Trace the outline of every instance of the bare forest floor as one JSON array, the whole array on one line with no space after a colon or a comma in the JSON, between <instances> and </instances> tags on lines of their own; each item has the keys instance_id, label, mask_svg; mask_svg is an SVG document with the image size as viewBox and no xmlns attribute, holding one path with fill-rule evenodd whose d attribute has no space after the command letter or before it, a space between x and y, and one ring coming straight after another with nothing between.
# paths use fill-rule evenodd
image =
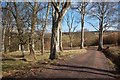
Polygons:
<instances>
[{"instance_id":1,"label":"bare forest floor","mask_svg":"<svg viewBox=\"0 0 120 80\"><path fill-rule=\"evenodd\" d=\"M3 62L3 77L10 78L10 77L23 78L104 78L117 79L119 78L117 72L114 67L114 65L112 65L110 60L108 60L102 52L98 51L94 48L90 48L86 50L68 50L64 51L64 55L62 54L58 59L53 61L47 60L46 60L47 58L42 59L45 60L42 62L38 61L34 63L32 62L23 62L16 60L19 62L14 63L14 62L10 62L9 65L7 65L8 63L4 61ZM17 68L12 69L14 68L12 66L14 66L17 65ZM10 69L10 64L11 64L11 68ZM18 64L22 64L22 66L20 65ZM12 64L13 63L13 65Z\"/></svg>"}]
</instances>

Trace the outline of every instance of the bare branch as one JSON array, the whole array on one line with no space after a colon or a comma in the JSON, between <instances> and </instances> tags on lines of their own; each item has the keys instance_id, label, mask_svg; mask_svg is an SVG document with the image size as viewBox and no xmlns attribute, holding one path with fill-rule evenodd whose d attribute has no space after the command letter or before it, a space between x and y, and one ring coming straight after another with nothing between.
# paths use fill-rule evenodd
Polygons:
<instances>
[{"instance_id":1,"label":"bare branch","mask_svg":"<svg viewBox=\"0 0 120 80\"><path fill-rule=\"evenodd\" d=\"M93 24L85 20L85 22L86 22L92 26L95 30L99 31Z\"/></svg>"},{"instance_id":2,"label":"bare branch","mask_svg":"<svg viewBox=\"0 0 120 80\"><path fill-rule=\"evenodd\" d=\"M57 3L53 2L51 2L53 6L57 12L58 14L59 12L59 10L57 6Z\"/></svg>"}]
</instances>

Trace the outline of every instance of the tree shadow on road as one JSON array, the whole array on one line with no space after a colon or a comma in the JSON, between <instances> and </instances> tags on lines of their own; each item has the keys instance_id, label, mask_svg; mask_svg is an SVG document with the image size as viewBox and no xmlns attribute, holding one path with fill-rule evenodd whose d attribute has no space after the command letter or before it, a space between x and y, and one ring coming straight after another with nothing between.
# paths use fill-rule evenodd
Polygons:
<instances>
[{"instance_id":1,"label":"tree shadow on road","mask_svg":"<svg viewBox=\"0 0 120 80\"><path fill-rule=\"evenodd\" d=\"M111 70L101 69L96 68L92 67L80 66L69 65L61 64L55 64L57 65L54 64L53 66L57 66L57 68L52 67L54 68L46 68L48 69L57 70L68 71L79 72L83 72L88 73L101 75L108 76L114 78L120 78L117 76L117 72L113 70L109 71Z\"/></svg>"}]
</instances>

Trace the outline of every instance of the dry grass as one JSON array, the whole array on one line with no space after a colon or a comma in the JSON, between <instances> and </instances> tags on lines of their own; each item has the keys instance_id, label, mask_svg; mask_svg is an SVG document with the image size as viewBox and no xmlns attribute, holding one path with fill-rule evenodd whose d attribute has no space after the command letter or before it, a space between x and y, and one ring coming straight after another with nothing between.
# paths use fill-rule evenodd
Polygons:
<instances>
[{"instance_id":1,"label":"dry grass","mask_svg":"<svg viewBox=\"0 0 120 80\"><path fill-rule=\"evenodd\" d=\"M110 47L110 52L113 54L117 56L120 56L120 47L118 46L114 47Z\"/></svg>"},{"instance_id":2,"label":"dry grass","mask_svg":"<svg viewBox=\"0 0 120 80\"><path fill-rule=\"evenodd\" d=\"M86 52L88 50L84 49L81 49L77 50L64 50L62 54L61 53L62 56L71 55L82 54Z\"/></svg>"},{"instance_id":3,"label":"dry grass","mask_svg":"<svg viewBox=\"0 0 120 80\"><path fill-rule=\"evenodd\" d=\"M118 69L120 69L120 61L119 63L120 59L120 47L111 47L107 50L103 51L105 53L106 57L107 57L115 64Z\"/></svg>"},{"instance_id":4,"label":"dry grass","mask_svg":"<svg viewBox=\"0 0 120 80\"><path fill-rule=\"evenodd\" d=\"M6 55L4 55L2 63L2 66L3 76L8 74L6 73L8 72L9 73L10 71L10 74L12 70L12 72L22 70L27 70L25 69L29 70L35 67L44 68L44 65L42 65L43 63L47 64L51 63L49 64L54 63L57 61L55 60L53 61L49 60L49 53L50 55L49 51L46 51L46 53L42 55L41 55L37 50L36 55L37 60L34 62L32 61L30 62L22 60L21 60L20 56L19 58L17 57L22 55L21 54L18 50L17 52L13 52ZM62 54L58 56L61 57L59 58L72 55L81 54L85 53L87 51L84 49L80 49L82 50L66 50L61 53ZM25 58L29 58L29 60L32 58L27 57L27 56L29 52L26 52L25 55L26 55Z\"/></svg>"}]
</instances>

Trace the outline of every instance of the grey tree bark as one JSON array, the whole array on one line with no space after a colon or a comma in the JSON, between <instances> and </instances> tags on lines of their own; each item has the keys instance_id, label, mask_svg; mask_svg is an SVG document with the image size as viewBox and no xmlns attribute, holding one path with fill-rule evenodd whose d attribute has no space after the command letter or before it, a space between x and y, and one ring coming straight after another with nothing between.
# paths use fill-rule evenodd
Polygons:
<instances>
[{"instance_id":1,"label":"grey tree bark","mask_svg":"<svg viewBox=\"0 0 120 80\"><path fill-rule=\"evenodd\" d=\"M102 50L103 48L103 17L101 17L99 28L99 38L98 42L99 40L98 45L98 50Z\"/></svg>"},{"instance_id":2,"label":"grey tree bark","mask_svg":"<svg viewBox=\"0 0 120 80\"><path fill-rule=\"evenodd\" d=\"M18 32L19 45L20 45L22 55L24 58L24 50L23 45L22 42L23 44L22 36L23 32L23 28L21 27L19 23L20 23L19 21L19 17L18 13L19 15L18 9L15 1L14 4L15 12L16 12L14 17L16 21L16 24ZM13 15L14 15L14 14L13 13Z\"/></svg>"},{"instance_id":3,"label":"grey tree bark","mask_svg":"<svg viewBox=\"0 0 120 80\"><path fill-rule=\"evenodd\" d=\"M73 40L73 33L71 32L75 32L76 28L77 28L78 24L75 20L75 13L74 15L73 11L70 11L66 16L65 21L66 19L67 26L69 30L68 29L69 33L69 38L70 48L74 47L73 46L73 42L72 44ZM70 21L70 19L71 19L71 20Z\"/></svg>"},{"instance_id":4,"label":"grey tree bark","mask_svg":"<svg viewBox=\"0 0 120 80\"><path fill-rule=\"evenodd\" d=\"M84 48L84 23L85 11L85 1L84 3L83 1L82 5L81 9L82 7L81 14L81 42L80 47L81 49Z\"/></svg>"},{"instance_id":5,"label":"grey tree bark","mask_svg":"<svg viewBox=\"0 0 120 80\"><path fill-rule=\"evenodd\" d=\"M62 42L62 25L59 29L59 33L60 35L59 39L60 51L63 51Z\"/></svg>"},{"instance_id":6,"label":"grey tree bark","mask_svg":"<svg viewBox=\"0 0 120 80\"><path fill-rule=\"evenodd\" d=\"M48 5L47 9L45 22L43 28L41 35L41 51L42 55L45 51L43 50L45 49L44 46L45 48L44 44L44 40L45 30L47 26L48 17L50 9L50 3L48 3Z\"/></svg>"},{"instance_id":7,"label":"grey tree bark","mask_svg":"<svg viewBox=\"0 0 120 80\"><path fill-rule=\"evenodd\" d=\"M53 12L52 10L52 19L53 17L52 24L52 29L51 42L51 47L49 60L50 58L52 60L56 58L56 54L60 52L60 39L61 41L60 36L60 31L59 33L60 29L62 20L65 14L70 7L70 2L67 2L63 3L62 8L61 10L60 7L61 3L59 1L58 3L52 2L52 3L54 10Z\"/></svg>"},{"instance_id":8,"label":"grey tree bark","mask_svg":"<svg viewBox=\"0 0 120 80\"><path fill-rule=\"evenodd\" d=\"M99 35L98 46L98 50L102 50L103 48L103 32L105 31L113 25L114 22L115 24L116 19L115 21L116 17L118 17L116 12L117 12L116 6L119 5L115 3L111 3L107 2L108 3L104 2L97 2L95 3L94 4L92 9L91 7L91 11L89 12L91 12L91 16L94 18L95 16L99 21Z\"/></svg>"},{"instance_id":9,"label":"grey tree bark","mask_svg":"<svg viewBox=\"0 0 120 80\"><path fill-rule=\"evenodd\" d=\"M35 61L36 59L34 49L34 32L36 23L37 13L37 2L34 2L33 11L32 15L32 19L31 22L32 20L31 26L31 30L29 38L29 45L30 55L34 57Z\"/></svg>"}]
</instances>

